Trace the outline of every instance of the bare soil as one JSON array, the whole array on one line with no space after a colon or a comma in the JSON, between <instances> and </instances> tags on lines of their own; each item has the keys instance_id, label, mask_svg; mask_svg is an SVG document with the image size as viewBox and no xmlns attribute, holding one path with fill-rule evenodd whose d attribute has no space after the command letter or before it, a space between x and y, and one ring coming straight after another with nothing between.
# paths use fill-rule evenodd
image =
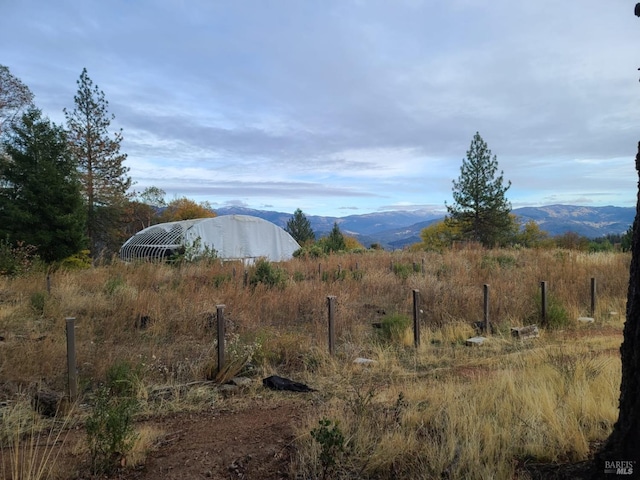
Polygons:
<instances>
[{"instance_id":1,"label":"bare soil","mask_svg":"<svg viewBox=\"0 0 640 480\"><path fill-rule=\"evenodd\" d=\"M227 402L221 410L170 413L136 422L137 429L158 432L158 436L141 465L133 467L125 466L109 476L91 476L90 471L85 430L80 426L68 430L58 439L50 438L44 432L36 443L36 455L41 458L51 454L57 458L54 464L48 462L52 478L83 480L111 479L128 480L177 480L208 479L241 480L258 479L273 480L290 478L289 468L296 428L303 420L303 416L309 405L303 395L284 392L268 398L243 399L238 402ZM13 456L9 448L5 447L0 453L0 478L12 479L10 463Z\"/></svg>"},{"instance_id":2,"label":"bare soil","mask_svg":"<svg viewBox=\"0 0 640 480\"><path fill-rule=\"evenodd\" d=\"M147 421L164 432L155 450L149 454L143 467L123 472L117 478L125 480L179 479L183 480L198 479L289 479L288 468L296 424L300 422L304 404L297 400L284 398L276 403L253 402L238 409L211 412L181 413Z\"/></svg>"}]
</instances>

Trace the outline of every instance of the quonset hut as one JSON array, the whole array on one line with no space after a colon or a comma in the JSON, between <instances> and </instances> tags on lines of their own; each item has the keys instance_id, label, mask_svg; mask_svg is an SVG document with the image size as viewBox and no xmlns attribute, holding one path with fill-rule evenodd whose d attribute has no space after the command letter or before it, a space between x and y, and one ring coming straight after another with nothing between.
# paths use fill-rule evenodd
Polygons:
<instances>
[{"instance_id":1,"label":"quonset hut","mask_svg":"<svg viewBox=\"0 0 640 480\"><path fill-rule=\"evenodd\" d=\"M148 227L137 233L124 243L120 250L120 258L126 261L145 260L161 260L186 250L195 257L208 251L215 251L218 258L225 260L241 260L245 263L252 263L261 256L271 261L283 261L291 259L294 252L301 247L286 231L274 224L261 218L244 215L227 215L219 217L196 219L164 223Z\"/></svg>"}]
</instances>

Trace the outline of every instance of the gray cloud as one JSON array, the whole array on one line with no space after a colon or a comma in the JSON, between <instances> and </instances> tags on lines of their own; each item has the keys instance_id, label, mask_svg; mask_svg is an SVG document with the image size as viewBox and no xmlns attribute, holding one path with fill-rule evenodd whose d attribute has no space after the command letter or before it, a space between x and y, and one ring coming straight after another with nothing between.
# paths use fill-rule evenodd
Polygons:
<instances>
[{"instance_id":1,"label":"gray cloud","mask_svg":"<svg viewBox=\"0 0 640 480\"><path fill-rule=\"evenodd\" d=\"M76 80L85 65L92 79L104 90L116 119L114 127L123 128L130 165L139 185L155 184L178 195L210 195L216 201L266 205L292 210L303 199L313 208L374 210L401 205L438 205L450 198L451 185L474 133L478 130L496 155L507 179L512 179L512 204L558 201L623 202L635 195L633 164L639 121L636 51L640 28L628 5L590 0L560 3L547 0L515 4L506 0L396 1L258 2L196 0L183 5L169 0L126 2L24 0L5 5L0 20L0 59L35 92L37 104L55 121L63 122L62 107L72 107Z\"/></svg>"}]
</instances>

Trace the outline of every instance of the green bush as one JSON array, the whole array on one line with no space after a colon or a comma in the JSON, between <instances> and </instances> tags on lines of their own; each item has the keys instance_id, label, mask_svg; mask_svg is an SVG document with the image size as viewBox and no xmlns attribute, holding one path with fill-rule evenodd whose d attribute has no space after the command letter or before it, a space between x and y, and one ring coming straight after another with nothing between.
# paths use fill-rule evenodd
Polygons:
<instances>
[{"instance_id":1,"label":"green bush","mask_svg":"<svg viewBox=\"0 0 640 480\"><path fill-rule=\"evenodd\" d=\"M322 479L330 478L334 469L339 462L345 450L345 438L336 420L335 424L328 419L324 418L319 421L319 427L312 429L310 433L312 438L319 444L321 449L320 456L320 460L322 467Z\"/></svg>"},{"instance_id":2,"label":"green bush","mask_svg":"<svg viewBox=\"0 0 640 480\"><path fill-rule=\"evenodd\" d=\"M268 260L261 258L257 262L250 278L250 284L255 287L257 285L261 283L271 288L284 288L286 281L286 274L283 270L272 265Z\"/></svg>"},{"instance_id":3,"label":"green bush","mask_svg":"<svg viewBox=\"0 0 640 480\"><path fill-rule=\"evenodd\" d=\"M30 304L32 309L35 313L39 315L43 315L45 307L47 296L45 292L38 291L32 293L30 297Z\"/></svg>"},{"instance_id":4,"label":"green bush","mask_svg":"<svg viewBox=\"0 0 640 480\"><path fill-rule=\"evenodd\" d=\"M297 250L293 254L293 258L311 258L315 259L325 257L326 255L322 246L316 243L309 245L305 246Z\"/></svg>"},{"instance_id":5,"label":"green bush","mask_svg":"<svg viewBox=\"0 0 640 480\"><path fill-rule=\"evenodd\" d=\"M394 263L393 266L393 272L399 277L404 280L405 280L409 277L413 270L413 266L411 265L407 265L398 263Z\"/></svg>"},{"instance_id":6,"label":"green bush","mask_svg":"<svg viewBox=\"0 0 640 480\"><path fill-rule=\"evenodd\" d=\"M411 325L412 321L409 317L401 314L391 314L382 318L380 332L384 339L392 341L399 341L403 338L406 331Z\"/></svg>"},{"instance_id":7,"label":"green bush","mask_svg":"<svg viewBox=\"0 0 640 480\"><path fill-rule=\"evenodd\" d=\"M126 284L124 279L120 274L115 276L111 277L106 281L104 289L106 294L110 296L114 294L119 290L123 288Z\"/></svg>"},{"instance_id":8,"label":"green bush","mask_svg":"<svg viewBox=\"0 0 640 480\"><path fill-rule=\"evenodd\" d=\"M137 436L134 429L133 417L138 407L138 403L135 396L136 374L128 363L119 363L114 365L108 370L106 383L96 391L94 404L85 424L91 458L91 467L94 474L112 473L124 460L133 447Z\"/></svg>"},{"instance_id":9,"label":"green bush","mask_svg":"<svg viewBox=\"0 0 640 480\"><path fill-rule=\"evenodd\" d=\"M90 255L89 256L90 250L83 250L64 259L60 263L60 267L65 268L70 270L74 270L87 269L92 267L92 261Z\"/></svg>"},{"instance_id":10,"label":"green bush","mask_svg":"<svg viewBox=\"0 0 640 480\"><path fill-rule=\"evenodd\" d=\"M542 298L540 292L536 296L535 304L537 307L536 311L530 315L528 319L530 323L536 323L540 321L543 327L551 329L559 329L567 327L571 324L570 316L567 310L558 299L551 295L547 294L546 318L544 322L542 322L541 315L541 310Z\"/></svg>"}]
</instances>

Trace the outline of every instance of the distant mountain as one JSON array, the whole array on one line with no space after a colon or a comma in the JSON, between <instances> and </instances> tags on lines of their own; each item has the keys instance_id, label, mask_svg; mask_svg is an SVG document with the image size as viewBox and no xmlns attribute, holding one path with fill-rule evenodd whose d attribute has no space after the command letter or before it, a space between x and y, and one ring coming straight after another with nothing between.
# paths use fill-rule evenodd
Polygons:
<instances>
[{"instance_id":1,"label":"distant mountain","mask_svg":"<svg viewBox=\"0 0 640 480\"><path fill-rule=\"evenodd\" d=\"M355 237L365 246L369 246L373 243L378 243L386 248L398 249L420 241L420 230L444 218L444 212L432 210L419 210L417 211L391 211L341 217L337 217L306 215L317 237L327 235L332 229L334 222L337 222L342 232ZM541 207L523 207L512 211L523 223L532 220L553 237L570 231L589 238L594 238L610 234L621 234L627 231L635 217L635 207L587 207L563 205L553 205ZM218 215L238 214L255 216L269 221L283 228L294 213L288 213L258 210L241 207L224 207L216 210Z\"/></svg>"},{"instance_id":2,"label":"distant mountain","mask_svg":"<svg viewBox=\"0 0 640 480\"><path fill-rule=\"evenodd\" d=\"M633 222L635 217L635 207L616 207L612 206L598 207L588 207L561 205L553 205L541 207L525 207L512 210L524 222L531 220L535 221L542 230L546 231L552 236L560 235L570 231L589 238L594 238L610 234L620 234L625 233Z\"/></svg>"}]
</instances>

